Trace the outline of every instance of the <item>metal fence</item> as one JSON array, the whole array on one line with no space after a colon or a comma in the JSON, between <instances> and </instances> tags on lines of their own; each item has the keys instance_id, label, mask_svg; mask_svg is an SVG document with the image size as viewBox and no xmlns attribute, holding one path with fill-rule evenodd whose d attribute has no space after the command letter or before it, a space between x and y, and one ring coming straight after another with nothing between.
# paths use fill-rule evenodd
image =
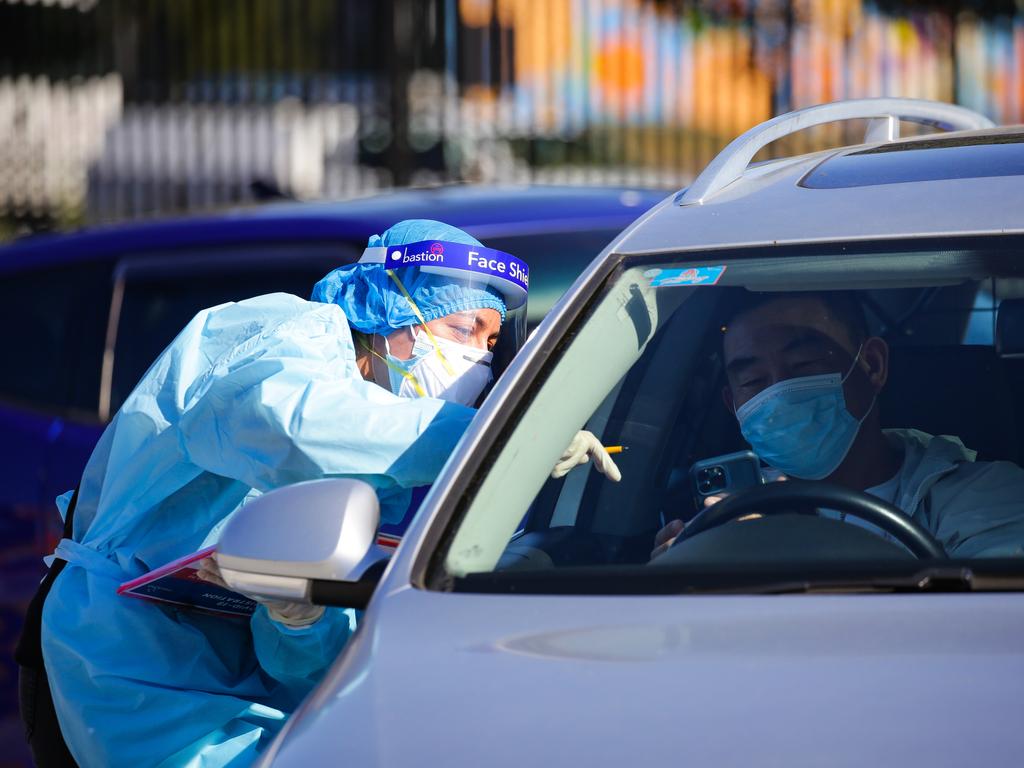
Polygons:
<instances>
[{"instance_id":1,"label":"metal fence","mask_svg":"<svg viewBox=\"0 0 1024 768\"><path fill-rule=\"evenodd\" d=\"M1021 122L1024 111L1024 18L1013 3L938 3L868 4L857 0L102 0L0 0L0 237L28 227L56 227L172 212L205 210L281 194L303 198L348 197L394 186L468 180L682 187L731 137L780 111L843 98L889 95L951 100L982 111L999 122ZM809 149L837 137L825 128L775 152Z\"/></svg>"}]
</instances>

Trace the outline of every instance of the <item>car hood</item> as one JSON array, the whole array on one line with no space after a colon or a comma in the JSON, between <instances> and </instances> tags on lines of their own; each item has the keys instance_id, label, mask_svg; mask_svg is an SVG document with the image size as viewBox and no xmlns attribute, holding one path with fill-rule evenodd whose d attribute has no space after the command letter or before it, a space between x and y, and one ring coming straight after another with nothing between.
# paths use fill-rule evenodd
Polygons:
<instances>
[{"instance_id":1,"label":"car hood","mask_svg":"<svg viewBox=\"0 0 1024 768\"><path fill-rule=\"evenodd\" d=\"M353 642L267 754L265 765L307 766L335 759L354 765L614 765L675 763L700 766L961 765L983 760L988 765L1017 765L1023 750L1021 681L1024 677L1024 594L555 597L446 594L403 589L377 600Z\"/></svg>"}]
</instances>

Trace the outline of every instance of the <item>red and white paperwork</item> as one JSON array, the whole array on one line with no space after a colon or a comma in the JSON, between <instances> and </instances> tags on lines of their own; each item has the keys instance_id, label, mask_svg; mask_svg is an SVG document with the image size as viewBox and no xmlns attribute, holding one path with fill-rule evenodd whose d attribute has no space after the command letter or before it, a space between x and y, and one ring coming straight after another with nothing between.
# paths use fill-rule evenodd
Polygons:
<instances>
[{"instance_id":1,"label":"red and white paperwork","mask_svg":"<svg viewBox=\"0 0 1024 768\"><path fill-rule=\"evenodd\" d=\"M116 591L120 595L161 603L165 603L223 616L249 617L256 609L256 602L236 592L201 579L198 574L199 562L214 553L216 547L209 547L176 560L120 585Z\"/></svg>"}]
</instances>

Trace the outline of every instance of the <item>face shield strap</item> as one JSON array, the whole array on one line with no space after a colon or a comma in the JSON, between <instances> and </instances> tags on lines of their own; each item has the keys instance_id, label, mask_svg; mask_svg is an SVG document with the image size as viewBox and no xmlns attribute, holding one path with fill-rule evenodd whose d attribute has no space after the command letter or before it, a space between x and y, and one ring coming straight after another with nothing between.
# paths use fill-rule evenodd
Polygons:
<instances>
[{"instance_id":1,"label":"face shield strap","mask_svg":"<svg viewBox=\"0 0 1024 768\"><path fill-rule=\"evenodd\" d=\"M385 356L381 355L361 338L361 343L368 352L383 362L391 370L399 374L410 382L419 397L427 397L426 393L422 386L413 374L390 361Z\"/></svg>"},{"instance_id":2,"label":"face shield strap","mask_svg":"<svg viewBox=\"0 0 1024 768\"><path fill-rule=\"evenodd\" d=\"M440 345L427 325L424 316L416 304L407 290L393 270L385 270L389 276L395 283L408 302L431 342L447 373L454 378L456 375L455 371L442 352Z\"/></svg>"}]
</instances>

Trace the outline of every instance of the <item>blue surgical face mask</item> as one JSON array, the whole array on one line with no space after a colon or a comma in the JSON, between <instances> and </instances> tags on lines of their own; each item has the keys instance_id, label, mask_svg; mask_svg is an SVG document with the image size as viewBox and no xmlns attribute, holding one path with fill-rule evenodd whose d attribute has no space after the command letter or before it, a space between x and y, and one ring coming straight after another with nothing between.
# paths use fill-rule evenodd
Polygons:
<instances>
[{"instance_id":1,"label":"blue surgical face mask","mask_svg":"<svg viewBox=\"0 0 1024 768\"><path fill-rule=\"evenodd\" d=\"M742 434L759 457L771 466L786 474L800 479L817 480L831 475L842 463L853 444L862 423L874 406L875 398L863 417L858 420L846 408L843 385L856 366L860 355L859 348L854 363L844 377L838 373L794 378L779 382L767 388L735 410Z\"/></svg>"}]
</instances>

